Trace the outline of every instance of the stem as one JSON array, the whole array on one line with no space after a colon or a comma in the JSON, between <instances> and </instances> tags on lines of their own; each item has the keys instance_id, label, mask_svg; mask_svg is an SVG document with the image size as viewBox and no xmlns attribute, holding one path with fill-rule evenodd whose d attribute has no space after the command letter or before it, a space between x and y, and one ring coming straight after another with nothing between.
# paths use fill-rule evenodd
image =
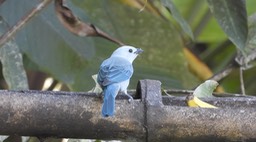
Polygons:
<instances>
[{"instance_id":1,"label":"stem","mask_svg":"<svg viewBox=\"0 0 256 142\"><path fill-rule=\"evenodd\" d=\"M244 84L243 73L243 69L244 68L240 67L240 83L241 87L240 85L241 88L241 92L244 96L245 94L245 89Z\"/></svg>"},{"instance_id":2,"label":"stem","mask_svg":"<svg viewBox=\"0 0 256 142\"><path fill-rule=\"evenodd\" d=\"M208 79L214 80L218 82L220 81L230 74L234 69L237 69L241 66L234 60L232 60L228 66L216 74L215 74L210 78Z\"/></svg>"},{"instance_id":3,"label":"stem","mask_svg":"<svg viewBox=\"0 0 256 142\"><path fill-rule=\"evenodd\" d=\"M231 64L231 65L226 68L220 72L216 74L209 79L214 80L218 82L227 76L232 72L235 67Z\"/></svg>"},{"instance_id":4,"label":"stem","mask_svg":"<svg viewBox=\"0 0 256 142\"><path fill-rule=\"evenodd\" d=\"M20 19L21 20L17 22L16 25L15 25L8 31L0 37L0 48L16 34L16 32L18 32L24 25L28 23L28 21L32 18L38 13L52 1L53 0L44 0L40 3L29 12L28 15L26 15Z\"/></svg>"}]
</instances>

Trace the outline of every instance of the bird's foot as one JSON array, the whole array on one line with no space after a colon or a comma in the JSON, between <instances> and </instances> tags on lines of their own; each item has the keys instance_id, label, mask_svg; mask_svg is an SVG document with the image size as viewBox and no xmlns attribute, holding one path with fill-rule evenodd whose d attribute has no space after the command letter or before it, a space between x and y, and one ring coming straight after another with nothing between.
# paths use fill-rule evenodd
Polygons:
<instances>
[{"instance_id":1,"label":"bird's foot","mask_svg":"<svg viewBox=\"0 0 256 142\"><path fill-rule=\"evenodd\" d=\"M128 97L128 101L129 103L133 102L133 97L131 95L127 94L124 94Z\"/></svg>"},{"instance_id":2,"label":"bird's foot","mask_svg":"<svg viewBox=\"0 0 256 142\"><path fill-rule=\"evenodd\" d=\"M131 99L128 99L128 103L132 103L133 102L133 98L129 98Z\"/></svg>"},{"instance_id":3,"label":"bird's foot","mask_svg":"<svg viewBox=\"0 0 256 142\"><path fill-rule=\"evenodd\" d=\"M100 98L101 99L104 97L103 94L104 93L96 93L96 96Z\"/></svg>"},{"instance_id":4,"label":"bird's foot","mask_svg":"<svg viewBox=\"0 0 256 142\"><path fill-rule=\"evenodd\" d=\"M96 93L97 99L98 97L100 101L103 102L104 97L103 93Z\"/></svg>"}]
</instances>

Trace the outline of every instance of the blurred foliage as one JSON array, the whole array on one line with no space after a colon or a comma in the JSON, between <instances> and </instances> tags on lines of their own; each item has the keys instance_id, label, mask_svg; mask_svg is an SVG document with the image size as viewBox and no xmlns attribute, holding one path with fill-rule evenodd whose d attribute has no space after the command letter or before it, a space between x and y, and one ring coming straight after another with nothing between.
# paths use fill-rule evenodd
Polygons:
<instances>
[{"instance_id":1,"label":"blurred foliage","mask_svg":"<svg viewBox=\"0 0 256 142\"><path fill-rule=\"evenodd\" d=\"M145 52L133 62L135 71L130 84L129 88L135 88L139 79L153 79L161 81L163 88L192 89L203 81L222 70L235 60L235 58L240 51L245 52L242 56L246 61L248 55L255 55L255 10L256 0L238 0L235 2L231 0L224 1L218 0L141 0L93 0L89 1L73 0L67 1L67 6L83 21L94 24L105 32L127 44L142 48ZM45 79L49 77L54 78L55 82L53 86L49 87L50 91L58 83L62 84L62 90L81 91L87 91L94 87L94 82L91 76L97 73L99 66L103 60L109 57L110 55L118 46L111 42L101 38L95 37L78 37L67 31L58 20L55 14L53 4L51 4L35 17L7 43L0 50L0 57L2 65L2 72L0 84L2 89L42 89ZM1 33L7 32L8 28L16 24L19 19L27 14L38 2L37 0L10 0L0 3L0 19ZM234 69L228 76L219 82L225 91L233 93L240 93L239 69ZM255 87L256 83L255 67L251 63L252 67L244 72L244 77L246 93L250 95L255 95L256 89Z\"/></svg>"},{"instance_id":2,"label":"blurred foliage","mask_svg":"<svg viewBox=\"0 0 256 142\"><path fill-rule=\"evenodd\" d=\"M83 21L87 21L94 24L109 34L119 39L128 44L145 49L144 54L138 58L134 65L135 67L135 72L131 82L130 88L135 88L138 79L156 79L162 81L164 88L191 88L197 85L198 81L188 70L186 66L186 61L182 51L182 43L177 30L169 23L159 17L155 16L148 12L144 11L139 13L138 9L132 8L115 1L102 1L98 0L92 1L74 1L73 5L70 1L68 5ZM82 38L71 34L61 25L54 14L54 9L51 4L41 14L36 17L19 32L16 37L17 43L24 54L27 62L31 62L35 65L25 66L29 69L37 70L48 73L51 76L67 85L72 91L87 91L94 86L91 76L96 73L101 62L108 57L117 46L110 42L99 38ZM34 4L33 2L26 3L26 1L12 1L4 2L1 12L10 25L16 24L18 18L25 14ZM14 7L17 10L14 12L7 10ZM20 7L15 7L19 3Z\"/></svg>"},{"instance_id":3,"label":"blurred foliage","mask_svg":"<svg viewBox=\"0 0 256 142\"><path fill-rule=\"evenodd\" d=\"M211 13L205 0L193 0L189 1L183 0L174 0L175 4L189 23L194 32L195 36L196 43L194 47L192 47L193 52L196 53L201 60L209 66L213 73L217 73L226 67L229 63L233 61L236 55L236 49L234 45L230 42L222 29L215 18ZM226 92L236 93L240 93L240 89L239 70L235 69L229 76L223 79L220 83L224 88ZM252 89L255 85L255 81L251 81L256 79L255 73L255 67L252 68L244 72L244 77L246 93L251 95L255 95L256 89ZM247 15L251 15L256 12L253 6L256 2L252 0L246 0L246 5ZM249 35L250 33L250 29L254 29L249 27ZM240 9L238 11L242 12ZM246 24L245 22L241 24ZM225 15L225 13L222 14Z\"/></svg>"}]
</instances>

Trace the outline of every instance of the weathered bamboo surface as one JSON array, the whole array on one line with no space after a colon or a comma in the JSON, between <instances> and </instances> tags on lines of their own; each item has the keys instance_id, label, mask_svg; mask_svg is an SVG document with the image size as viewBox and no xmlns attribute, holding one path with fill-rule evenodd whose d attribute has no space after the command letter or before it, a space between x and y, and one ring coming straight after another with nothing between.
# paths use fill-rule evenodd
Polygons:
<instances>
[{"instance_id":1,"label":"weathered bamboo surface","mask_svg":"<svg viewBox=\"0 0 256 142\"><path fill-rule=\"evenodd\" d=\"M104 118L101 115L102 98L92 93L61 92L43 91L0 91L0 135L11 135L13 134L27 136L54 137L75 138L98 139L110 140L111 139L122 139L134 141L152 142L179 141L193 141L256 141L256 97L221 97L211 98L204 100L219 107L219 109L190 108L186 106L185 97L169 96L162 96L161 91L161 82L152 80L140 80L136 92L132 92L135 98L132 103L128 103L127 98L121 94L116 101L116 113L114 117Z\"/></svg>"}]
</instances>

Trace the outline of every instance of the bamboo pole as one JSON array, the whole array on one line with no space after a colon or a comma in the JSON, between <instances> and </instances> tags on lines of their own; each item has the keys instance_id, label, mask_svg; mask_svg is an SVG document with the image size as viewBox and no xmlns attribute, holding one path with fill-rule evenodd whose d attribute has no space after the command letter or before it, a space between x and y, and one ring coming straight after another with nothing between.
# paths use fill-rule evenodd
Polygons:
<instances>
[{"instance_id":1,"label":"bamboo pole","mask_svg":"<svg viewBox=\"0 0 256 142\"><path fill-rule=\"evenodd\" d=\"M113 140L113 139L149 142L178 141L252 141L256 140L256 97L219 97L206 99L206 101L217 105L219 109L190 108L186 106L185 97L169 96L162 97L161 92L161 82L152 80L141 80L138 85L137 92L133 92L135 100L129 104L124 95L119 95L116 101L116 113L114 117L104 118L101 115L102 99L95 94L91 93L60 92L44 91L0 91L0 127L0 135L11 135L13 134L27 136L52 137L69 138L76 138Z\"/></svg>"}]
</instances>

